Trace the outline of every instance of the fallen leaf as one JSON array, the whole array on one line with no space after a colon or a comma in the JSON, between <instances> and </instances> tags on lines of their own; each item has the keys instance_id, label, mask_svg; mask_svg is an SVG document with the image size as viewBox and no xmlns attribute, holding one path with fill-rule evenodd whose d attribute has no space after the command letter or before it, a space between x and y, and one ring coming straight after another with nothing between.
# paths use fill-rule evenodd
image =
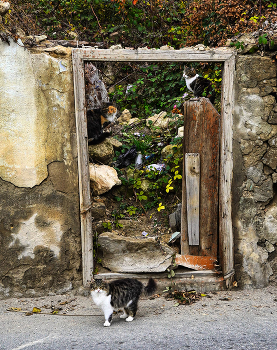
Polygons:
<instances>
[{"instance_id":1,"label":"fallen leaf","mask_svg":"<svg viewBox=\"0 0 277 350\"><path fill-rule=\"evenodd\" d=\"M42 310L36 307L34 307L32 311L34 313L40 313L41 311Z\"/></svg>"},{"instance_id":2,"label":"fallen leaf","mask_svg":"<svg viewBox=\"0 0 277 350\"><path fill-rule=\"evenodd\" d=\"M7 309L7 311L11 311L18 312L22 310L21 308L11 307Z\"/></svg>"},{"instance_id":3,"label":"fallen leaf","mask_svg":"<svg viewBox=\"0 0 277 350\"><path fill-rule=\"evenodd\" d=\"M25 316L29 316L33 315L33 312L27 312L26 311Z\"/></svg>"},{"instance_id":4,"label":"fallen leaf","mask_svg":"<svg viewBox=\"0 0 277 350\"><path fill-rule=\"evenodd\" d=\"M59 311L58 310L54 310L50 313L54 314L58 314Z\"/></svg>"},{"instance_id":5,"label":"fallen leaf","mask_svg":"<svg viewBox=\"0 0 277 350\"><path fill-rule=\"evenodd\" d=\"M175 303L174 306L176 307L180 305L179 303Z\"/></svg>"},{"instance_id":6,"label":"fallen leaf","mask_svg":"<svg viewBox=\"0 0 277 350\"><path fill-rule=\"evenodd\" d=\"M68 304L68 301L63 301L65 302L60 302L59 305L64 305Z\"/></svg>"}]
</instances>

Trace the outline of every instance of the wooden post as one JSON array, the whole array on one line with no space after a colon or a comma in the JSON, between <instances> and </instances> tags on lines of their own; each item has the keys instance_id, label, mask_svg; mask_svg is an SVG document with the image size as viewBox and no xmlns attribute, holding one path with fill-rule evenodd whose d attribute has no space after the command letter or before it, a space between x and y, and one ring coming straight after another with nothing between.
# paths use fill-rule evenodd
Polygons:
<instances>
[{"instance_id":1,"label":"wooden post","mask_svg":"<svg viewBox=\"0 0 277 350\"><path fill-rule=\"evenodd\" d=\"M82 249L83 284L86 286L93 276L93 248L92 225L91 207L90 188L89 161L88 155L87 132L87 127L85 109L85 88L84 73L83 60L78 57L73 50L73 61L74 83L75 109L77 138L78 160L79 188L80 208L81 231Z\"/></svg>"},{"instance_id":2,"label":"wooden post","mask_svg":"<svg viewBox=\"0 0 277 350\"><path fill-rule=\"evenodd\" d=\"M221 101L222 109L222 118L224 121L221 128L221 139L220 162L222 165L220 171L220 179L219 194L220 198L219 207L219 248L220 260L227 287L228 287L234 273L234 248L232 224L232 190L233 168L232 142L233 134L233 120L234 100L234 84L235 62L235 58L234 56L224 62L224 68L222 84L222 97Z\"/></svg>"},{"instance_id":3,"label":"wooden post","mask_svg":"<svg viewBox=\"0 0 277 350\"><path fill-rule=\"evenodd\" d=\"M184 174L187 174L187 168L191 166L191 157L187 154L194 153L199 154L201 174L198 165L196 171L200 173L193 179L183 176L183 195L182 216L181 255L195 255L216 257L218 252L218 198L219 176L219 128L220 116L208 99L204 98L188 100L184 106L184 114L185 118L184 125ZM192 212L197 212L195 203L190 199L191 195L187 190L192 186L194 192L199 191L200 194L198 206L199 214L199 245L191 245L191 241L189 232ZM196 215L194 215L194 227L196 223ZM198 176L199 189L197 189L197 176ZM188 208L184 203L188 203ZM190 186L187 181L191 182ZM197 241L193 240L194 244Z\"/></svg>"}]
</instances>

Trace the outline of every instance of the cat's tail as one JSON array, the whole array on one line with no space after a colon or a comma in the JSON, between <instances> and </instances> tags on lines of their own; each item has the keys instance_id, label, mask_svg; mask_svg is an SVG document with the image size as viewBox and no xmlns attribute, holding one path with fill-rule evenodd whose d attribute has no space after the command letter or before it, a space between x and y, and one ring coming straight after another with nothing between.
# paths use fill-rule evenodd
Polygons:
<instances>
[{"instance_id":1,"label":"cat's tail","mask_svg":"<svg viewBox=\"0 0 277 350\"><path fill-rule=\"evenodd\" d=\"M144 287L144 293L148 296L152 295L157 289L157 285L154 279L152 278L150 278L148 282L147 286Z\"/></svg>"}]
</instances>

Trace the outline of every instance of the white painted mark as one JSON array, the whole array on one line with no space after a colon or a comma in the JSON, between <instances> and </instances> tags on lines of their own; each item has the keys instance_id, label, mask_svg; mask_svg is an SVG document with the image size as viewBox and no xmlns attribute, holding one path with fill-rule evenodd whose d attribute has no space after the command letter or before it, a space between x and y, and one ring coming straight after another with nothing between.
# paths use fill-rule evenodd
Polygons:
<instances>
[{"instance_id":1,"label":"white painted mark","mask_svg":"<svg viewBox=\"0 0 277 350\"><path fill-rule=\"evenodd\" d=\"M42 344L44 342L48 339L49 339L50 335L46 337L32 342L27 343L15 348L11 349L12 350L18 350L25 349L34 345L38 344Z\"/></svg>"}]
</instances>

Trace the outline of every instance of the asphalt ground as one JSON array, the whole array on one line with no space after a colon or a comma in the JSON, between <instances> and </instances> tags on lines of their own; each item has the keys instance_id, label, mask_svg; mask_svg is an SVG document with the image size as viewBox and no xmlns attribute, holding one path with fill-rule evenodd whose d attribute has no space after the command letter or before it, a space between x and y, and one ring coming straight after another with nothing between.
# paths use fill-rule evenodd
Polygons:
<instances>
[{"instance_id":1,"label":"asphalt ground","mask_svg":"<svg viewBox=\"0 0 277 350\"><path fill-rule=\"evenodd\" d=\"M176 300L162 296L151 299L141 298L139 305L138 313L133 322L126 322L115 314L110 327L103 327L104 319L101 311L93 305L91 298L70 293L62 295L53 295L37 298L13 298L0 301L0 350L16 350L27 349L32 350L97 349L176 349L246 349L253 350L258 349L277 350L277 287L271 286L266 288L240 291L234 290L207 294L191 305L177 305ZM40 313L31 313L34 307L40 309ZM57 310L58 314L51 314L54 308L63 310ZM10 308L16 308L12 312Z\"/></svg>"}]
</instances>

